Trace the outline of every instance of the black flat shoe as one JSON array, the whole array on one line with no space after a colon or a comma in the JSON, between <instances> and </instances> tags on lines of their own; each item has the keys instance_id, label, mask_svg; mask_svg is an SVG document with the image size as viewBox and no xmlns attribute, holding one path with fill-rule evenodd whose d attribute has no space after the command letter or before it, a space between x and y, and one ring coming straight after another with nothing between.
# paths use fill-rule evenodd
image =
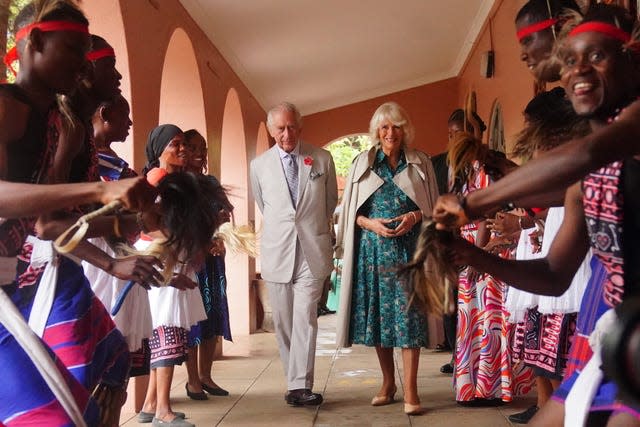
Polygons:
<instances>
[{"instance_id":1,"label":"black flat shoe","mask_svg":"<svg viewBox=\"0 0 640 427\"><path fill-rule=\"evenodd\" d=\"M309 389L297 389L288 391L285 397L285 401L290 405L295 406L314 405L318 405L322 403L323 399L322 395L318 393L314 393Z\"/></svg>"},{"instance_id":2,"label":"black flat shoe","mask_svg":"<svg viewBox=\"0 0 640 427\"><path fill-rule=\"evenodd\" d=\"M229 392L219 387L212 387L206 384L202 383L201 385L203 390L210 394L210 395L217 396L228 396Z\"/></svg>"},{"instance_id":3,"label":"black flat shoe","mask_svg":"<svg viewBox=\"0 0 640 427\"><path fill-rule=\"evenodd\" d=\"M208 400L208 396L207 395L204 391L198 392L191 392L188 387L188 383L185 384L185 389L188 397L193 400Z\"/></svg>"},{"instance_id":4,"label":"black flat shoe","mask_svg":"<svg viewBox=\"0 0 640 427\"><path fill-rule=\"evenodd\" d=\"M521 424L527 424L533 417L539 409L538 405L534 405L525 410L525 411L508 416L508 418L511 422Z\"/></svg>"},{"instance_id":5,"label":"black flat shoe","mask_svg":"<svg viewBox=\"0 0 640 427\"><path fill-rule=\"evenodd\" d=\"M456 401L459 405L467 407L495 407L502 406L506 403L500 399L494 398L489 399L483 398L477 398L467 401Z\"/></svg>"}]
</instances>

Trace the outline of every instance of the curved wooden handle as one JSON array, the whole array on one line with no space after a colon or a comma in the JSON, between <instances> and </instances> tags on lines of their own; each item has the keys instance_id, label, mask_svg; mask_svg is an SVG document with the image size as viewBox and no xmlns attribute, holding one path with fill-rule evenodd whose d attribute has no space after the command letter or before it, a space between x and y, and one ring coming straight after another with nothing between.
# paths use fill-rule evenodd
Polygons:
<instances>
[{"instance_id":1,"label":"curved wooden handle","mask_svg":"<svg viewBox=\"0 0 640 427\"><path fill-rule=\"evenodd\" d=\"M87 233L89 222L94 219L100 216L111 212L122 207L122 202L118 200L114 200L108 204L94 211L80 217L75 224L70 227L57 238L54 243L54 247L56 251L62 254L68 253L74 250Z\"/></svg>"}]
</instances>

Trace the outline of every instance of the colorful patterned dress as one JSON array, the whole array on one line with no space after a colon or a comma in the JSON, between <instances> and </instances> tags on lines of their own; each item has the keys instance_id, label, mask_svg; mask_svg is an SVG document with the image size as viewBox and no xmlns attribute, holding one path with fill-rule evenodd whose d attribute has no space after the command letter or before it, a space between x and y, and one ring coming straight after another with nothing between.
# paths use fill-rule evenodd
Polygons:
<instances>
[{"instance_id":1,"label":"colorful patterned dress","mask_svg":"<svg viewBox=\"0 0 640 427\"><path fill-rule=\"evenodd\" d=\"M418 348L427 345L427 326L425 314L416 305L408 305L408 290L406 284L398 278L394 270L398 265L408 262L413 254L420 227L414 227L411 231L400 237L387 238L382 237L371 231L357 228L355 257L357 264L354 270L350 328L350 336L353 343L371 346L410 348ZM405 213L418 210L417 206L393 181L393 177L407 166L403 152L395 172L390 168L383 150L378 150L372 170L384 180L384 184L366 201L360 209L359 213L370 218L392 218ZM397 223L393 222L388 227L396 227Z\"/></svg>"},{"instance_id":2,"label":"colorful patterned dress","mask_svg":"<svg viewBox=\"0 0 640 427\"><path fill-rule=\"evenodd\" d=\"M631 229L632 220L623 226L623 219L639 214L625 209L625 194L636 198L638 189L640 170L640 162L634 159L628 159L623 162L615 162L588 175L582 182L584 211L591 245L594 255L592 261L592 277L584 295L578 318L576 338L571 350L567 376L553 396L554 400L564 402L581 372L593 354L588 340L597 322L604 313L620 304L635 283L627 278L628 270L639 268L631 263L626 266L625 257L632 256L630 247L636 242L637 236L627 234L624 230ZM622 404L616 400L618 386L606 378L600 385L591 405L591 411L624 411L640 419L640 410ZM632 186L624 182L623 170L629 175L634 175L636 180ZM624 240L628 235L629 241Z\"/></svg>"},{"instance_id":3,"label":"colorful patterned dress","mask_svg":"<svg viewBox=\"0 0 640 427\"><path fill-rule=\"evenodd\" d=\"M513 325L508 322L508 314L504 309L505 287L504 283L485 273L479 273L469 266L460 273L458 289L458 317L454 381L457 402L467 402L476 399L498 399L508 403L514 396L528 392L533 380L533 374L530 369L520 366L513 367L511 363L510 345ZM462 189L462 195L487 187L490 183L491 179L479 162L475 161L472 166L472 171ZM462 227L461 236L474 245L478 230L477 224L473 223Z\"/></svg>"},{"instance_id":4,"label":"colorful patterned dress","mask_svg":"<svg viewBox=\"0 0 640 427\"><path fill-rule=\"evenodd\" d=\"M516 324L513 351L514 362L523 361L533 368L536 375L547 378L561 381L564 377L572 341L575 335L577 314L585 287L591 276L591 270L589 264L591 257L590 252L583 261L575 275L569 288L563 295L558 297L544 296L535 296L519 323ZM537 253L525 256L521 259L541 258L547 255L555 237L563 221L564 215L564 207L554 207L549 209L545 221L543 238L541 250ZM513 288L508 288L509 298L516 294L524 292ZM529 230L524 230L521 239L528 238Z\"/></svg>"}]
</instances>

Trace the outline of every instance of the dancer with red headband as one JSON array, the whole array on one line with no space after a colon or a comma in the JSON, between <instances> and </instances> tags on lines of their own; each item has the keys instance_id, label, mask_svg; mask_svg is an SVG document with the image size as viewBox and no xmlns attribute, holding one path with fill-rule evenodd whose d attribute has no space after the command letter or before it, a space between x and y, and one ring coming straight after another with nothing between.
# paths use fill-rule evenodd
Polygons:
<instances>
[{"instance_id":1,"label":"dancer with red headband","mask_svg":"<svg viewBox=\"0 0 640 427\"><path fill-rule=\"evenodd\" d=\"M638 292L637 278L640 274L640 253L631 246L637 241L640 224L640 210L637 205L637 195L640 188L640 162L632 157L610 164L590 174L567 190L564 221L545 259L515 263L507 260L494 260L490 272L522 289L542 295L560 295L565 291L582 258L590 246L603 267L592 272L592 281L583 300L578 317L579 333L573 344L572 355L566 378L550 401L533 417L532 424L539 426L575 425L640 426L640 410L617 401L617 386L602 375L600 356L600 338L603 332L611 329L613 310L622 301ZM583 20L560 41L558 58L562 67L561 80L577 115L588 118L594 132L611 126L640 95L637 74L640 58L634 50L628 48L633 20L624 9L611 6L597 5L591 7ZM477 263L487 255L457 240L455 249L463 262Z\"/></svg>"},{"instance_id":2,"label":"dancer with red headband","mask_svg":"<svg viewBox=\"0 0 640 427\"><path fill-rule=\"evenodd\" d=\"M516 26L517 36L521 49L521 57L538 82L551 82L559 80L560 65L554 58L552 54L553 47L557 36L561 30L564 20L561 14L571 11L579 12L579 8L574 0L530 0L521 8L516 17Z\"/></svg>"},{"instance_id":3,"label":"dancer with red headband","mask_svg":"<svg viewBox=\"0 0 640 427\"><path fill-rule=\"evenodd\" d=\"M88 283L82 268L74 262L51 251L52 243L32 237L24 249L25 257L19 268L18 290L11 297L31 324L42 324L43 339L53 347L54 342L49 338L55 330L55 343L65 343L66 352L62 360L87 389L92 390L100 383L100 395L110 397L102 400L101 409L111 417L106 423L117 423L129 376L131 361L127 343L104 307L112 308L112 300L102 291L97 299L93 289L104 291L99 283ZM59 143L54 162L53 179L59 182L99 181L98 156L94 143L91 119L101 99L118 95L121 76L116 70L113 50L103 38L92 36L94 49L86 56L92 58L92 72L88 73L71 95L66 95L59 101L65 118L61 127ZM140 281L139 273L150 273L158 279L159 273L155 273L154 266L161 263L152 256L135 255L127 257L117 257L102 237L81 242L72 254L84 260L87 276L96 279L98 270L104 270L104 275L113 275L124 281ZM78 209L76 214L56 213L56 219L41 217L38 224L46 237L55 238L76 220L78 216L88 212ZM134 229L139 232L134 216L114 217L122 231ZM144 353L140 353L136 367L142 370L138 374L148 373L148 362L144 363ZM61 322L72 326L60 332L54 327ZM53 301L49 306L41 307L37 302L43 299ZM136 338L137 344L130 349L139 351L142 341ZM118 230L109 228L109 234L118 234ZM79 348L77 343L93 343ZM147 333L151 333L149 318ZM56 276L47 271L56 271ZM40 256L44 251L46 258Z\"/></svg>"},{"instance_id":4,"label":"dancer with red headband","mask_svg":"<svg viewBox=\"0 0 640 427\"><path fill-rule=\"evenodd\" d=\"M127 207L138 208L151 202L152 193L147 185L137 180L109 185L92 183L75 185L38 186L33 184L45 182L55 149L59 119L55 105L55 93L68 93L74 88L85 63L84 54L89 44L86 19L71 1L40 1L27 7L17 16L15 24L17 28L30 27L17 37L16 56L20 61L21 68L15 85L0 85L0 125L3 130L0 141L0 215L4 218L21 218L38 215L56 208L94 202L107 202L120 198ZM26 348L48 350L31 334L28 341L18 343L4 326L14 330L25 323L17 317L10 321L3 317L3 325L0 329L0 363L7 367L0 391L0 422L8 426L28 422L34 425L97 425L97 408L90 398L89 391L82 387L55 358L53 354L37 363L24 353ZM0 219L0 235L3 272L10 272L12 260L35 219ZM69 400L55 387L54 393L48 385L67 385ZM3 314L11 311L10 303L3 299ZM62 377L61 381L47 382L51 375ZM3 283L11 282L13 275L1 278Z\"/></svg>"},{"instance_id":5,"label":"dancer with red headband","mask_svg":"<svg viewBox=\"0 0 640 427\"><path fill-rule=\"evenodd\" d=\"M533 370L536 376L537 403L520 412L509 416L509 421L526 424L547 401L562 379L566 364L566 356L574 335L576 313L548 311L550 306L549 302L554 301L553 307L563 307L560 298L542 298L514 289L509 291L507 305L511 314L511 320L517 322L516 333L513 344L514 357L520 356ZM530 0L521 8L516 17L516 33L521 49L521 59L527 66L533 75L539 88L543 88L546 83L559 80L560 65L553 55L554 44L566 20L565 14L579 12L578 5L572 0ZM562 221L563 208L557 207L552 210L536 209L535 218L529 216L519 217L505 213L497 216L493 226L499 229L510 220L521 233L518 253L526 259L536 258L543 255L526 255L522 250L524 242L529 240L531 231L522 229L523 221L531 226L536 222L545 224L549 212L549 228L544 228L545 247L555 234L555 225ZM540 106L541 99L550 100L558 106L564 96L564 89L557 88L542 97L532 100L527 109L534 105ZM530 153L535 149L533 141L521 140L519 146ZM555 134L549 128L558 127L548 117L542 124L551 136ZM525 132L520 135L535 139L540 134ZM566 114L574 115L570 103ZM553 114L551 110L544 110L544 114ZM538 150L538 154L552 147L548 146L543 150ZM558 197L558 204L562 203L562 198ZM575 132L574 137L583 136ZM547 144L558 137L553 137Z\"/></svg>"}]
</instances>

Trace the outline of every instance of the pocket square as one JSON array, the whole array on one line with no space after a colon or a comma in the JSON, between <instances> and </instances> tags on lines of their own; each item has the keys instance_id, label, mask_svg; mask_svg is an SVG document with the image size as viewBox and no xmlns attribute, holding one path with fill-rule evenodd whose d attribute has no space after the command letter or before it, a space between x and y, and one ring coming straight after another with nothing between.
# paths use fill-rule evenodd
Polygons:
<instances>
[{"instance_id":1,"label":"pocket square","mask_svg":"<svg viewBox=\"0 0 640 427\"><path fill-rule=\"evenodd\" d=\"M313 180L325 174L323 173L325 172L318 172L312 171L311 173L310 171L310 176L309 176L311 180Z\"/></svg>"}]
</instances>

